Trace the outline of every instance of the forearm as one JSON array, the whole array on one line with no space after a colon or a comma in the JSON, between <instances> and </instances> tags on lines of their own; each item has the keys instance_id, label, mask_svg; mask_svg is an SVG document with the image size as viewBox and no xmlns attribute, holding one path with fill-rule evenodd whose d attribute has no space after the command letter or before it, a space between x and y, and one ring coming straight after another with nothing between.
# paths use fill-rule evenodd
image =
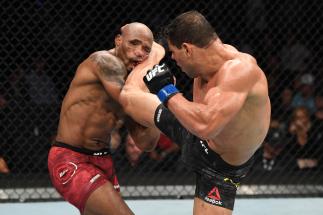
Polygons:
<instances>
[{"instance_id":1,"label":"forearm","mask_svg":"<svg viewBox=\"0 0 323 215\"><path fill-rule=\"evenodd\" d=\"M206 105L201 104L193 102L191 102L186 99L180 94L177 94L171 98L167 103L168 108L175 116L183 126L193 134L203 139L207 139L216 134L217 134L221 124L220 122L212 122L213 126L211 127L209 122L211 118ZM212 118L215 119L214 115ZM218 113L213 113L216 114Z\"/></svg>"},{"instance_id":2,"label":"forearm","mask_svg":"<svg viewBox=\"0 0 323 215\"><path fill-rule=\"evenodd\" d=\"M149 127L153 127L155 126L154 121L154 114L156 109L160 103L159 99L154 95L150 93L145 92L130 85L131 86L125 86L121 93L120 99L121 98L120 104L121 103L126 114L133 118L135 121L144 126Z\"/></svg>"},{"instance_id":3,"label":"forearm","mask_svg":"<svg viewBox=\"0 0 323 215\"><path fill-rule=\"evenodd\" d=\"M171 73L169 68L164 64L155 66L152 70L151 68L144 77L144 82L149 89L153 94L157 95L159 100L171 111L182 125L193 134L200 137L200 138L205 139L212 135L217 131L213 130L210 131L210 122L209 113L207 105L191 102L185 99L175 86L174 81L173 75ZM213 122L212 129L216 129Z\"/></svg>"},{"instance_id":4,"label":"forearm","mask_svg":"<svg viewBox=\"0 0 323 215\"><path fill-rule=\"evenodd\" d=\"M160 131L155 127L144 127L138 124L136 126L130 129L128 129L130 134L137 146L139 148L144 151L151 151L155 148L160 137Z\"/></svg>"},{"instance_id":5,"label":"forearm","mask_svg":"<svg viewBox=\"0 0 323 215\"><path fill-rule=\"evenodd\" d=\"M157 97L149 92L143 81L143 76L146 74L147 70L151 69L154 65L159 63L159 61L163 58L165 53L163 47L156 43L154 43L153 47L152 52L149 57L146 61L139 65L128 75L125 86L123 88L120 95L120 102L124 109L126 113L132 117L136 121L142 125L149 127L154 126L153 118L155 110L160 103Z\"/></svg>"}]
</instances>

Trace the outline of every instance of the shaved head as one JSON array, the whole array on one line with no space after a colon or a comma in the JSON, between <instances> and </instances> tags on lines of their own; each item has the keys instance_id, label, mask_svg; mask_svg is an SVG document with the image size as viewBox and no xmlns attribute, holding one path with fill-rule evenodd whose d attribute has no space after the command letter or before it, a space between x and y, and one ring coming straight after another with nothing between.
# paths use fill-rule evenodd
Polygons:
<instances>
[{"instance_id":1,"label":"shaved head","mask_svg":"<svg viewBox=\"0 0 323 215\"><path fill-rule=\"evenodd\" d=\"M126 35L130 33L138 33L143 34L147 37L150 37L153 41L153 34L151 30L145 24L137 22L132 22L134 23L125 24L127 25L122 26L120 30L121 34L122 35Z\"/></svg>"},{"instance_id":2,"label":"shaved head","mask_svg":"<svg viewBox=\"0 0 323 215\"><path fill-rule=\"evenodd\" d=\"M115 48L116 56L120 58L125 64L128 71L131 71L134 67L142 62L147 59L152 47L153 42L154 38L152 32L145 24L137 22L133 22L125 25L120 28L120 34L117 35L115 39Z\"/></svg>"}]
</instances>

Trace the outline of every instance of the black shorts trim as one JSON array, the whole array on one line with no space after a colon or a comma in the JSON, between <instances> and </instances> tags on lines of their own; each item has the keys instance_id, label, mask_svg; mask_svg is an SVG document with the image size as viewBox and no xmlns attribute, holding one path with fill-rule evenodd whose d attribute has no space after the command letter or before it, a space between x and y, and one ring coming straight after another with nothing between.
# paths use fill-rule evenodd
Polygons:
<instances>
[{"instance_id":1,"label":"black shorts trim","mask_svg":"<svg viewBox=\"0 0 323 215\"><path fill-rule=\"evenodd\" d=\"M52 144L52 146L66 148L76 152L88 155L96 156L100 156L111 155L111 152L109 148L105 148L100 150L91 150L83 148L76 147L62 142L56 141Z\"/></svg>"}]
</instances>

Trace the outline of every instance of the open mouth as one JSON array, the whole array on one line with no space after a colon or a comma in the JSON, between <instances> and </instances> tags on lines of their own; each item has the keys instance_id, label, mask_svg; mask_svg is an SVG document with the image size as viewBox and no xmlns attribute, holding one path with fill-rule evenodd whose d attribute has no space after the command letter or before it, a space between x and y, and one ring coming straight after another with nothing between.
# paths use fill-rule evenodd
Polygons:
<instances>
[{"instance_id":1,"label":"open mouth","mask_svg":"<svg viewBox=\"0 0 323 215\"><path fill-rule=\"evenodd\" d=\"M133 60L132 63L135 67L136 66L142 62L138 60Z\"/></svg>"},{"instance_id":2,"label":"open mouth","mask_svg":"<svg viewBox=\"0 0 323 215\"><path fill-rule=\"evenodd\" d=\"M142 61L135 60L131 60L129 63L129 67L132 69L141 63Z\"/></svg>"}]
</instances>

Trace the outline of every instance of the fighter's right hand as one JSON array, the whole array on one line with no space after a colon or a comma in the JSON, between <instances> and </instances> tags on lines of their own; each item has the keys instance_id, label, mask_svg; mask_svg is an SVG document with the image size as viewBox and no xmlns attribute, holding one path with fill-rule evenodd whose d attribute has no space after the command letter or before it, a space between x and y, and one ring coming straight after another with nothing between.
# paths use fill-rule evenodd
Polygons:
<instances>
[{"instance_id":1,"label":"fighter's right hand","mask_svg":"<svg viewBox=\"0 0 323 215\"><path fill-rule=\"evenodd\" d=\"M164 103L165 106L167 106L167 101L173 96L179 92L177 88L175 87L174 82L174 78L172 74L166 64L161 64L163 65L155 65L152 69L148 70L146 75L144 76L143 80L150 92L157 95L160 101Z\"/></svg>"}]
</instances>

